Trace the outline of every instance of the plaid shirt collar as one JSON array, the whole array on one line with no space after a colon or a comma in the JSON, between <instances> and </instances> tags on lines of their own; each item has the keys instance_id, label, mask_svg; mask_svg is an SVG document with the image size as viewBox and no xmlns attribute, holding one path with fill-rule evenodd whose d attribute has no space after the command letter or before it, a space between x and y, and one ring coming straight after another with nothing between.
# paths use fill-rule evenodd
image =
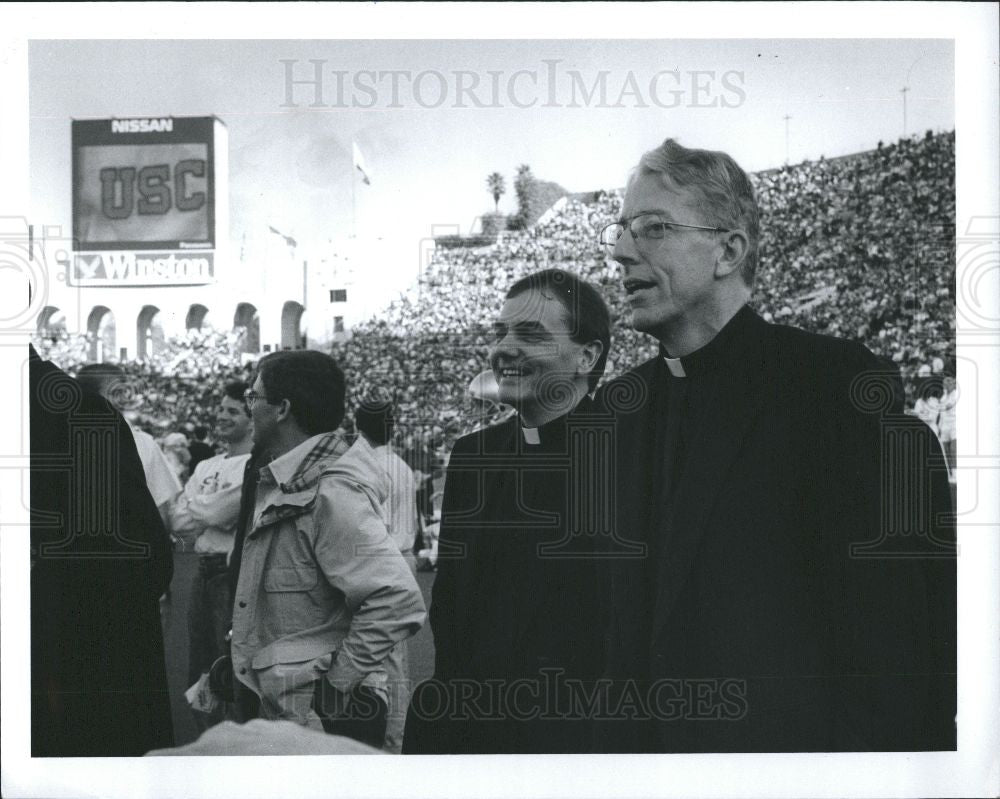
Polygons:
<instances>
[{"instance_id":1,"label":"plaid shirt collar","mask_svg":"<svg viewBox=\"0 0 1000 799\"><path fill-rule=\"evenodd\" d=\"M289 494L307 490L316 480L316 466L323 461L335 460L347 452L350 446L340 433L332 432L313 437L305 442L296 449L312 442L303 455L298 459L299 454L294 450L276 459L266 466L283 493ZM290 471L292 476L282 480Z\"/></svg>"}]
</instances>

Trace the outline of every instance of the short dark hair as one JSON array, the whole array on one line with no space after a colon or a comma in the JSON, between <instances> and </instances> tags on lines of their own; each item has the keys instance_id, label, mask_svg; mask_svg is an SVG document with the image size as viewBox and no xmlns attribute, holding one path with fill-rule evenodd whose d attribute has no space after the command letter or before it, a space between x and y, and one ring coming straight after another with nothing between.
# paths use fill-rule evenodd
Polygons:
<instances>
[{"instance_id":1,"label":"short dark hair","mask_svg":"<svg viewBox=\"0 0 1000 799\"><path fill-rule=\"evenodd\" d=\"M246 382L237 380L226 383L223 390L225 396L231 399L239 401L242 405L245 414L249 417L251 416L250 411L245 398L245 393L250 387ZM197 437L199 428L195 428L195 433ZM202 437L207 434L207 429Z\"/></svg>"},{"instance_id":2,"label":"short dark hair","mask_svg":"<svg viewBox=\"0 0 1000 799\"><path fill-rule=\"evenodd\" d=\"M194 427L193 433L196 440L200 441L204 441L208 434L208 428L204 426L199 425Z\"/></svg>"},{"instance_id":3,"label":"short dark hair","mask_svg":"<svg viewBox=\"0 0 1000 799\"><path fill-rule=\"evenodd\" d=\"M611 323L609 310L599 291L591 284L564 270L552 268L530 274L516 281L507 291L505 299L510 299L530 290L538 290L545 296L559 300L566 313L566 320L571 332L571 340L579 344L585 344L598 339L602 345L602 351L588 378L588 389L593 391L603 375L610 350Z\"/></svg>"},{"instance_id":4,"label":"short dark hair","mask_svg":"<svg viewBox=\"0 0 1000 799\"><path fill-rule=\"evenodd\" d=\"M749 244L745 259L739 268L746 286L752 287L758 264L759 222L759 210L752 184L744 171L731 156L723 152L684 147L670 137L658 147L645 153L640 160L636 174L656 174L679 187L692 192L699 200L698 204L706 218L700 221L728 228L738 227L746 232Z\"/></svg>"},{"instance_id":5,"label":"short dark hair","mask_svg":"<svg viewBox=\"0 0 1000 799\"><path fill-rule=\"evenodd\" d=\"M302 430L310 436L333 431L340 425L344 415L346 384L344 374L332 357L324 353L308 350L274 352L261 358L257 368L267 401L272 404L277 404L286 399L290 402L292 415Z\"/></svg>"},{"instance_id":6,"label":"short dark hair","mask_svg":"<svg viewBox=\"0 0 1000 799\"><path fill-rule=\"evenodd\" d=\"M127 375L121 367L113 363L86 364L78 370L76 378L85 392L99 395L106 399L112 406L121 411L137 407L142 394L142 381L137 375Z\"/></svg>"},{"instance_id":7,"label":"short dark hair","mask_svg":"<svg viewBox=\"0 0 1000 799\"><path fill-rule=\"evenodd\" d=\"M391 401L374 399L362 402L355 415L357 429L376 444L381 445L388 443L395 425L395 419Z\"/></svg>"},{"instance_id":8,"label":"short dark hair","mask_svg":"<svg viewBox=\"0 0 1000 799\"><path fill-rule=\"evenodd\" d=\"M108 385L117 381L122 381L126 378L123 370L115 364L107 363L84 364L77 372L76 379L86 392L103 395Z\"/></svg>"}]
</instances>

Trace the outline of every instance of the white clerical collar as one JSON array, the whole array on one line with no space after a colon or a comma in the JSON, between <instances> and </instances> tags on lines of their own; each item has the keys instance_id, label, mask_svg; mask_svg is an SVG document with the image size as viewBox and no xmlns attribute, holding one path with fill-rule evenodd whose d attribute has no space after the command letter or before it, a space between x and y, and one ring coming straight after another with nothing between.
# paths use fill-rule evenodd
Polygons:
<instances>
[{"instance_id":1,"label":"white clerical collar","mask_svg":"<svg viewBox=\"0 0 1000 799\"><path fill-rule=\"evenodd\" d=\"M671 358L667 356L663 356L669 371L675 377L686 377L687 375L684 369L681 358Z\"/></svg>"},{"instance_id":2,"label":"white clerical collar","mask_svg":"<svg viewBox=\"0 0 1000 799\"><path fill-rule=\"evenodd\" d=\"M526 443L530 445L540 445L540 437L538 428L521 427L521 429Z\"/></svg>"}]
</instances>

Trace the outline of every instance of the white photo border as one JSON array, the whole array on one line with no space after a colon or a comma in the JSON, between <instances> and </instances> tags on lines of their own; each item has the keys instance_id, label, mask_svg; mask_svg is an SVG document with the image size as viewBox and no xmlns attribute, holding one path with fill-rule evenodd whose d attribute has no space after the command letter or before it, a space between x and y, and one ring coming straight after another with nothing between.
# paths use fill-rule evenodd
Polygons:
<instances>
[{"instance_id":1,"label":"white photo border","mask_svg":"<svg viewBox=\"0 0 1000 799\"><path fill-rule=\"evenodd\" d=\"M969 297L958 294L959 314L992 321L992 329L958 330L958 383L978 386L978 419L958 414L959 507L975 508L959 529L959 752L877 754L381 758L296 758L30 759L28 733L28 510L20 506L27 469L25 396L2 396L7 419L0 456L0 497L5 523L0 540L0 584L2 588L2 794L9 797L103 796L254 797L508 796L539 797L749 796L816 797L973 796L996 794L1000 747L996 716L1000 701L998 642L1000 457L998 367L1000 360L1000 292L985 292L971 310ZM860 3L442 4L75 4L3 5L0 70L0 174L3 182L0 217L26 216L29 205L28 136L28 41L32 39L209 38L311 39L324 32L316 17L325 17L332 38L532 39L537 38L760 38L947 38L955 41L958 263L962 270L962 240L972 224L984 224L994 243L998 235L998 7L988 3ZM3 375L23 374L27 335L0 337ZM999 268L995 263L985 285L996 287Z\"/></svg>"}]
</instances>

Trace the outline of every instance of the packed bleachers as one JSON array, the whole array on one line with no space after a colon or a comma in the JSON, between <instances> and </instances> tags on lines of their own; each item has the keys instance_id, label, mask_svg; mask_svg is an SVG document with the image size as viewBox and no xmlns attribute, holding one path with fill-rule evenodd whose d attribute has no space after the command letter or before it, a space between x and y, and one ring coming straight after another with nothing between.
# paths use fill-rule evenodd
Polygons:
<instances>
[{"instance_id":1,"label":"packed bleachers","mask_svg":"<svg viewBox=\"0 0 1000 799\"><path fill-rule=\"evenodd\" d=\"M929 134L837 160L821 159L752 176L762 211L761 263L752 304L767 320L857 340L900 366L911 408L918 398L918 369L939 362L953 375L955 351L954 176L954 134ZM619 213L623 191L597 192L590 203L571 199L556 213L529 231L503 234L493 247L438 249L412 295L390 306L383 316L357 328L353 339L334 351L356 377L355 388L360 392L372 385L400 387L405 411L416 421L443 400L438 420L449 438L473 424L461 412L468 382L485 367L490 317L500 306L505 288L524 274L553 265L570 270L600 285L615 318L609 375L626 370L656 353L655 341L630 329L615 265L608 263L596 240L599 229Z\"/></svg>"},{"instance_id":2,"label":"packed bleachers","mask_svg":"<svg viewBox=\"0 0 1000 799\"><path fill-rule=\"evenodd\" d=\"M240 356L242 330L228 332L190 330L185 336L167 339L163 348L147 361L131 361L119 364L129 379L129 405L134 407L125 413L133 424L160 439L172 432L182 432L190 438L195 426L215 427L216 412L223 395L222 388L226 382L237 379L246 380L252 376L253 365ZM42 357L51 360L72 374L82 365L88 362L90 343L86 336L72 335L60 331L52 335L36 337L34 343Z\"/></svg>"},{"instance_id":3,"label":"packed bleachers","mask_svg":"<svg viewBox=\"0 0 1000 799\"><path fill-rule=\"evenodd\" d=\"M812 161L752 175L762 212L760 263L753 304L766 319L860 341L901 368L911 409L920 397L920 367L954 376L955 343L954 178L954 133L927 134L840 159ZM352 338L331 348L350 379L349 407L374 386L393 390L399 406L399 434L405 446L420 444L443 453L455 437L495 418L499 409L473 401L466 392L471 380L486 367L490 325L508 285L521 276L545 267L561 267L599 284L615 318L608 377L625 371L657 352L654 340L631 330L615 266L607 262L597 240L598 230L619 214L622 190L599 191L584 200L570 198L528 231L502 233L495 244L484 247L438 249L413 290L372 319L354 328ZM222 382L231 375L246 378L250 367L241 363L234 333L174 340L149 363L125 365L128 372L141 378L146 398L141 423L156 435L210 421ZM56 363L73 368L87 348L70 338L47 348Z\"/></svg>"},{"instance_id":4,"label":"packed bleachers","mask_svg":"<svg viewBox=\"0 0 1000 799\"><path fill-rule=\"evenodd\" d=\"M901 367L911 406L915 401L915 378L920 367L940 358L954 375L955 341L955 248L954 133L910 139L857 156L831 161L821 160L756 176L756 189L764 214L761 253L763 265L754 301L760 311L780 322L860 341ZM794 302L824 291L828 297L817 302Z\"/></svg>"}]
</instances>

